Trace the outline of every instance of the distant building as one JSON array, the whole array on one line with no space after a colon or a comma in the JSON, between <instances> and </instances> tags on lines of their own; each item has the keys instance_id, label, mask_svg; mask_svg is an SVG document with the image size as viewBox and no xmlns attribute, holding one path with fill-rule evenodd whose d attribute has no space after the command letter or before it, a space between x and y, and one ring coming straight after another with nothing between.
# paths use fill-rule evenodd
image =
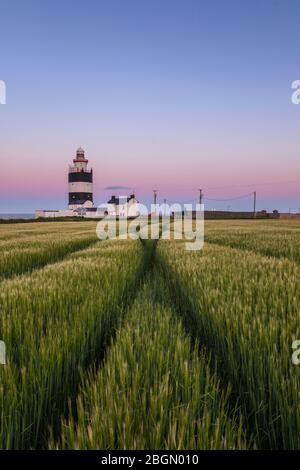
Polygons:
<instances>
[{"instance_id":1,"label":"distant building","mask_svg":"<svg viewBox=\"0 0 300 470\"><path fill-rule=\"evenodd\" d=\"M139 216L139 204L133 193L129 196L123 196L117 197L114 195L110 197L112 198L108 201L106 215L110 216L123 217L125 218L130 217L135 217Z\"/></svg>"},{"instance_id":2,"label":"distant building","mask_svg":"<svg viewBox=\"0 0 300 470\"><path fill-rule=\"evenodd\" d=\"M52 209L46 210L48 209L44 210L40 209L42 210L35 210L35 218L49 218L68 217L73 217L77 215L73 210L50 210Z\"/></svg>"},{"instance_id":3,"label":"distant building","mask_svg":"<svg viewBox=\"0 0 300 470\"><path fill-rule=\"evenodd\" d=\"M76 157L73 161L73 166L69 167L68 179L69 191L69 209L91 208L93 207L93 171L87 169L88 160L85 158L85 154L84 150L80 147L76 153Z\"/></svg>"}]
</instances>

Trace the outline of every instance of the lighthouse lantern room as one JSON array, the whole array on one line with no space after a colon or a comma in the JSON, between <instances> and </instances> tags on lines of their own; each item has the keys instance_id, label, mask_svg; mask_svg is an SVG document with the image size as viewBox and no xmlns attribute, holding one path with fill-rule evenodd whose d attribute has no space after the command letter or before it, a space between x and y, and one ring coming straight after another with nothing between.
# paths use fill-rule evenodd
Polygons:
<instances>
[{"instance_id":1,"label":"lighthouse lantern room","mask_svg":"<svg viewBox=\"0 0 300 470\"><path fill-rule=\"evenodd\" d=\"M85 151L80 147L76 153L76 157L73 161L73 166L69 166L68 180L69 188L69 209L88 208L93 207L93 171L87 168L88 161L85 157Z\"/></svg>"}]
</instances>

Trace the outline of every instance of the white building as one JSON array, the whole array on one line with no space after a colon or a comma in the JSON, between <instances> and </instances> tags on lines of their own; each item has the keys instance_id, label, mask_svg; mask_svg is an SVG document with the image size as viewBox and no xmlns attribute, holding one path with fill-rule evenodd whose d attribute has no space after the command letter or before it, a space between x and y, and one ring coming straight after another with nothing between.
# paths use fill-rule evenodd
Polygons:
<instances>
[{"instance_id":1,"label":"white building","mask_svg":"<svg viewBox=\"0 0 300 470\"><path fill-rule=\"evenodd\" d=\"M128 218L129 217L136 217L140 215L139 208L139 204L133 193L129 196L122 196L116 197L114 194L108 202L107 205L106 215L116 217Z\"/></svg>"}]
</instances>

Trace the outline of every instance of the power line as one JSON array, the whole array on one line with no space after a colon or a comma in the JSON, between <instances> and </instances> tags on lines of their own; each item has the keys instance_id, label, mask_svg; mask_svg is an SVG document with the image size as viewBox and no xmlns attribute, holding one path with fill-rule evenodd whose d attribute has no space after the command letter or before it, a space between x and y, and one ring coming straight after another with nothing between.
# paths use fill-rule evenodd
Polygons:
<instances>
[{"instance_id":1,"label":"power line","mask_svg":"<svg viewBox=\"0 0 300 470\"><path fill-rule=\"evenodd\" d=\"M205 187L206 190L213 190L226 189L242 187L255 187L260 186L277 185L292 184L296 184L300 183L300 180L286 180L284 181L278 181L266 182L242 184L232 185L228 185L212 187Z\"/></svg>"},{"instance_id":2,"label":"power line","mask_svg":"<svg viewBox=\"0 0 300 470\"><path fill-rule=\"evenodd\" d=\"M179 203L182 204L186 204L195 202L199 202L198 198L193 198L195 199L187 200L183 201L173 200L166 199L167 202L173 204Z\"/></svg>"},{"instance_id":3,"label":"power line","mask_svg":"<svg viewBox=\"0 0 300 470\"><path fill-rule=\"evenodd\" d=\"M247 187L252 187L274 185L295 184L300 184L300 180L296 180L292 180L276 181L255 183L239 184L234 185L234 184L229 185L217 186L204 186L202 190L210 191L211 190L229 189ZM199 191L199 189L188 187L190 188L172 188L172 191L188 192L192 192Z\"/></svg>"},{"instance_id":4,"label":"power line","mask_svg":"<svg viewBox=\"0 0 300 470\"><path fill-rule=\"evenodd\" d=\"M253 197L254 193L254 192L249 193L242 195L230 198L225 198L219 199L213 198L209 198L203 195L203 191L200 195L199 198L195 198L188 200L182 201L166 199L163 200L167 202L173 204L179 203L179 202L183 204L188 203L199 202L200 200L200 204L201 204L203 200L219 202L233 201L250 197L250 196Z\"/></svg>"},{"instance_id":5,"label":"power line","mask_svg":"<svg viewBox=\"0 0 300 470\"><path fill-rule=\"evenodd\" d=\"M246 198L252 196L253 196L253 192L250 193L231 198L220 199L210 198L204 197L205 200L220 202L225 201L231 201Z\"/></svg>"}]
</instances>

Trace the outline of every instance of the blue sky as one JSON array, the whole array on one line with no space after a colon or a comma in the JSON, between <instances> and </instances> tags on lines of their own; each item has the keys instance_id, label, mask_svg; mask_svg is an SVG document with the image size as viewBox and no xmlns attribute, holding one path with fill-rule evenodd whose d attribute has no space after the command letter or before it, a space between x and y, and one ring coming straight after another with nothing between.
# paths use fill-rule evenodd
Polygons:
<instances>
[{"instance_id":1,"label":"blue sky","mask_svg":"<svg viewBox=\"0 0 300 470\"><path fill-rule=\"evenodd\" d=\"M208 198L225 199L258 190L258 209L297 210L300 206L300 176L299 147L300 107L291 103L291 82L300 78L299 33L300 1L197 1L191 0L95 1L1 0L0 77L7 85L7 104L0 107L0 212L27 212L39 208L63 208L66 204L66 170L78 146L84 147L94 169L95 202L100 202L111 195L103 188L116 185L128 186L135 189L140 200L148 201L154 188L159 190L159 198L188 200L197 195L197 189L202 186ZM249 209L252 203L247 199L230 202L231 208ZM212 203L207 200L208 207L228 208L228 201Z\"/></svg>"}]
</instances>

